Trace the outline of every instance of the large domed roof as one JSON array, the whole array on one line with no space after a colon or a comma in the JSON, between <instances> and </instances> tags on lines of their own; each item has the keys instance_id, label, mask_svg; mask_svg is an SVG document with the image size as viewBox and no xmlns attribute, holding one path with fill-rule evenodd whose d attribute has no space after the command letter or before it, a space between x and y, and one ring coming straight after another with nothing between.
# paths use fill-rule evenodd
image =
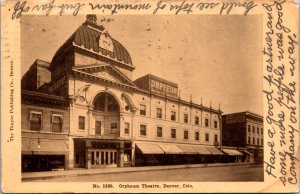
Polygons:
<instances>
[{"instance_id":1,"label":"large domed roof","mask_svg":"<svg viewBox=\"0 0 300 194\"><path fill-rule=\"evenodd\" d=\"M52 63L56 61L65 51L70 45L75 46L83 49L87 51L101 55L105 57L124 64L126 65L133 66L131 58L128 52L124 46L116 40L109 35L103 26L97 25L95 21L90 21L87 16L87 21L80 26L73 34L58 50L55 54L52 60ZM99 40L101 36L105 36L110 41L111 45L111 49L104 48L99 44Z\"/></svg>"}]
</instances>

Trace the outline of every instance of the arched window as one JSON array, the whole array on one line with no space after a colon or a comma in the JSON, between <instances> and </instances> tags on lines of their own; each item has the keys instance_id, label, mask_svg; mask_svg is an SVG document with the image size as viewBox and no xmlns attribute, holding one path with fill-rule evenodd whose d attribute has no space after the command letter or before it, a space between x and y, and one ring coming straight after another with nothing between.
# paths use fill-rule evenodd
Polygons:
<instances>
[{"instance_id":1,"label":"arched window","mask_svg":"<svg viewBox=\"0 0 300 194\"><path fill-rule=\"evenodd\" d=\"M117 101L114 96L108 93L100 93L96 98L96 100L94 102L94 110L100 111L111 112L119 112L119 105Z\"/></svg>"}]
</instances>

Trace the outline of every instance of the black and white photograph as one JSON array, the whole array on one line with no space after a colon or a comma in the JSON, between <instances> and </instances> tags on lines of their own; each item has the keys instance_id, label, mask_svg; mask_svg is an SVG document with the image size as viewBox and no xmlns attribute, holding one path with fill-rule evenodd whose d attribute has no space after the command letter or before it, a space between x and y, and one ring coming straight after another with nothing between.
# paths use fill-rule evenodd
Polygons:
<instances>
[{"instance_id":1,"label":"black and white photograph","mask_svg":"<svg viewBox=\"0 0 300 194\"><path fill-rule=\"evenodd\" d=\"M21 82L22 136L22 181L28 181L180 181L263 181L263 147L262 86L262 36L262 16L177 16L125 16L107 17L88 14L82 17L36 16L22 16L21 21L21 48L22 78Z\"/></svg>"},{"instance_id":2,"label":"black and white photograph","mask_svg":"<svg viewBox=\"0 0 300 194\"><path fill-rule=\"evenodd\" d=\"M283 193L299 191L299 38L298 3L278 0L270 1L223 1L215 0L208 2L197 0L152 1L142 0L79 0L75 1L63 0L34 1L30 0L1 1L1 162L1 190L5 193L273 193Z\"/></svg>"}]
</instances>

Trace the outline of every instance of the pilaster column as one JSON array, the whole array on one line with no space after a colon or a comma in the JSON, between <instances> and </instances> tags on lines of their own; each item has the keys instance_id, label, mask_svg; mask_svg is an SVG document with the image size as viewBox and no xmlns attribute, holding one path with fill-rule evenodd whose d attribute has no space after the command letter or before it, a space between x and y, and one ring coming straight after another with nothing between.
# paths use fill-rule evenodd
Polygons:
<instances>
[{"instance_id":1,"label":"pilaster column","mask_svg":"<svg viewBox=\"0 0 300 194\"><path fill-rule=\"evenodd\" d=\"M118 167L124 167L124 142L120 142L119 144L118 153L118 165L117 163Z\"/></svg>"},{"instance_id":2,"label":"pilaster column","mask_svg":"<svg viewBox=\"0 0 300 194\"><path fill-rule=\"evenodd\" d=\"M135 166L135 144L134 141L131 145L131 166Z\"/></svg>"}]
</instances>

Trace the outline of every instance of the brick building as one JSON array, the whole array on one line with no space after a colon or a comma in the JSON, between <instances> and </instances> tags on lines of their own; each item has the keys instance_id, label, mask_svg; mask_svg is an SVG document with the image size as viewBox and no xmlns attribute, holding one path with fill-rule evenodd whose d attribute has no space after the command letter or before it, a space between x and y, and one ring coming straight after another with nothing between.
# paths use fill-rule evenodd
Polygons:
<instances>
[{"instance_id":1,"label":"brick building","mask_svg":"<svg viewBox=\"0 0 300 194\"><path fill-rule=\"evenodd\" d=\"M256 162L263 162L263 144L264 146L263 139L264 139L263 134L263 117L254 113L246 111L247 112L242 112L222 115L222 146L230 146L235 147L239 150L241 150L247 155L248 155L250 160L254 160Z\"/></svg>"}]
</instances>

